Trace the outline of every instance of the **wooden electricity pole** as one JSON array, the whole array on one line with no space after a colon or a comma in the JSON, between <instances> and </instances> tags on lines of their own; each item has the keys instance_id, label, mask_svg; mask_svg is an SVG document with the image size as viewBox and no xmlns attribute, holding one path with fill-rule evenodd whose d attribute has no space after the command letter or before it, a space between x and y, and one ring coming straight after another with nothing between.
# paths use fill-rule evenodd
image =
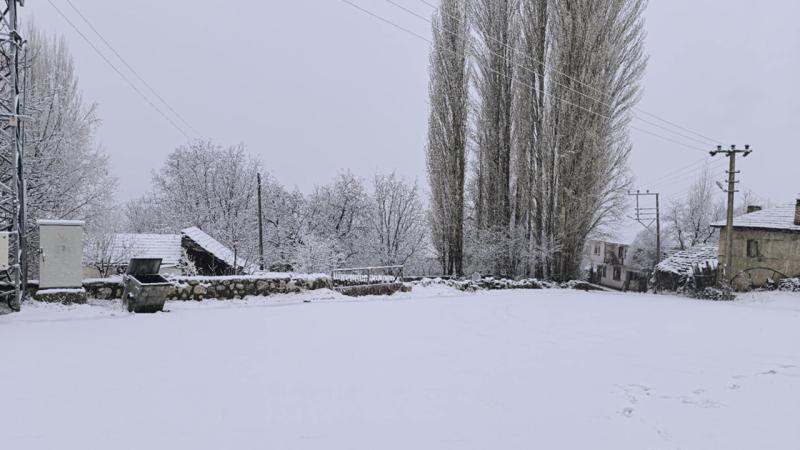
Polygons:
<instances>
[{"instance_id":1,"label":"wooden electricity pole","mask_svg":"<svg viewBox=\"0 0 800 450\"><path fill-rule=\"evenodd\" d=\"M711 157L720 154L725 154L729 159L728 181L727 198L727 218L726 222L725 263L723 270L723 277L728 286L731 286L733 276L732 269L733 255L732 257L734 198L735 192L739 192L736 189L736 174L740 172L736 172L736 154L740 153L746 158L752 151L749 145L745 145L744 150L738 149L732 144L730 150L723 150L721 146L717 146L716 150L710 152Z\"/></svg>"},{"instance_id":2,"label":"wooden electricity pole","mask_svg":"<svg viewBox=\"0 0 800 450\"><path fill-rule=\"evenodd\" d=\"M262 202L262 187L261 176L259 172L257 175L257 187L258 209L258 216L259 238L259 269L263 271L264 269L264 257L263 234L263 225Z\"/></svg>"}]
</instances>

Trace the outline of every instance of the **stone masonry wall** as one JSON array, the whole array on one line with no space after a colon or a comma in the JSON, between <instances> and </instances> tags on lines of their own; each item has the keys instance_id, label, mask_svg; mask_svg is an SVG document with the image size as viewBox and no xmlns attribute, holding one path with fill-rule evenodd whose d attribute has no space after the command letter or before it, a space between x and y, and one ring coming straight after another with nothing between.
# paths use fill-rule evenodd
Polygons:
<instances>
[{"instance_id":1,"label":"stone masonry wall","mask_svg":"<svg viewBox=\"0 0 800 450\"><path fill-rule=\"evenodd\" d=\"M775 274L768 270L751 270L756 268L772 269L790 278L800 276L800 233L749 229L734 229L733 238L733 275L740 274L744 271L750 270L748 274L739 276L734 283L737 289L744 289L764 286ZM722 264L727 259L725 254L726 248L726 231L723 227L720 231L720 243L719 260ZM755 240L758 244L758 256L747 256L747 240Z\"/></svg>"},{"instance_id":2,"label":"stone masonry wall","mask_svg":"<svg viewBox=\"0 0 800 450\"><path fill-rule=\"evenodd\" d=\"M332 289L330 277L274 276L243 275L245 276L173 277L168 279L173 285L168 294L168 300L190 300L243 298L247 296L263 296L282 293L292 293L325 288ZM107 279L90 279L83 282L88 297L102 300L113 299L121 299L123 287L121 276Z\"/></svg>"}]
</instances>

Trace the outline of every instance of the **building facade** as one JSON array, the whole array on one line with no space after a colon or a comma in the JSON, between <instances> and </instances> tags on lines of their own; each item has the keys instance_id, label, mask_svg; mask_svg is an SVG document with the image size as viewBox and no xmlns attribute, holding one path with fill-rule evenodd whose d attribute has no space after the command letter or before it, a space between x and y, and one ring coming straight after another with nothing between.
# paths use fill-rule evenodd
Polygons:
<instances>
[{"instance_id":1,"label":"building facade","mask_svg":"<svg viewBox=\"0 0 800 450\"><path fill-rule=\"evenodd\" d=\"M772 281L788 277L792 278L800 276L800 198L794 204L754 211L735 218L733 223L732 244L732 262L731 273L733 277L733 287L740 290L764 286ZM711 225L720 229L719 266L724 265L727 255L727 235L724 221Z\"/></svg>"},{"instance_id":2,"label":"building facade","mask_svg":"<svg viewBox=\"0 0 800 450\"><path fill-rule=\"evenodd\" d=\"M591 282L607 287L620 290L646 291L648 274L633 265L632 260L633 253L630 245L598 240L590 240L587 245L588 258Z\"/></svg>"}]
</instances>

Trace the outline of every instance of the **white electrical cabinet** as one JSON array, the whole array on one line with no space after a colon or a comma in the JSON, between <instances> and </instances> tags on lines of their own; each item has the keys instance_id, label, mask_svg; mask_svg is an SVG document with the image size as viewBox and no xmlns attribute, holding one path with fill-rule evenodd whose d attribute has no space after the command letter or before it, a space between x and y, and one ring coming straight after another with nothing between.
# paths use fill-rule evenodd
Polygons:
<instances>
[{"instance_id":1,"label":"white electrical cabinet","mask_svg":"<svg viewBox=\"0 0 800 450\"><path fill-rule=\"evenodd\" d=\"M40 248L39 252L40 266L39 289L65 288L82 288L82 228L85 222L79 221L49 220L41 220L37 222L40 233Z\"/></svg>"}]
</instances>

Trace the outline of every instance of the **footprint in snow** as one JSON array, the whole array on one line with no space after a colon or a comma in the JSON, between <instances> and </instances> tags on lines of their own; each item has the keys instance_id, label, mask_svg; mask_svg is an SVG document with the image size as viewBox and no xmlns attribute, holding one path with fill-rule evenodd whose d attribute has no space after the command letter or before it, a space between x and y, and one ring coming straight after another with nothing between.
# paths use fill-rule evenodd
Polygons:
<instances>
[{"instance_id":1,"label":"footprint in snow","mask_svg":"<svg viewBox=\"0 0 800 450\"><path fill-rule=\"evenodd\" d=\"M629 407L626 407L621 410L620 414L627 418L629 418L633 415L634 409Z\"/></svg>"}]
</instances>

